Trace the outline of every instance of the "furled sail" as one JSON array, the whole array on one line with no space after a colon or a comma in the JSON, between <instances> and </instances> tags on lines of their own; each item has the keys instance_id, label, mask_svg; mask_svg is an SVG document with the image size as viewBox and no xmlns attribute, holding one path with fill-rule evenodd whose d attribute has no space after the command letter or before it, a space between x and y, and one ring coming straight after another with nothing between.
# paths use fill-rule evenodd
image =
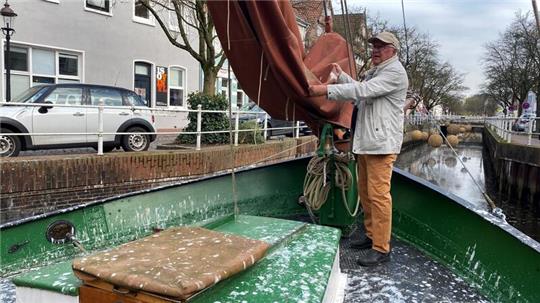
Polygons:
<instances>
[{"instance_id":1,"label":"furled sail","mask_svg":"<svg viewBox=\"0 0 540 303\"><path fill-rule=\"evenodd\" d=\"M256 102L275 119L294 120L304 120L317 133L322 125L327 122L348 128L350 127L353 105L349 102L330 102L324 97L310 97L308 93L309 85L328 82L333 63L338 63L345 72L351 74L350 66L354 69L354 63L348 64L353 57L349 52L346 40L336 33L324 33L306 55L293 9L289 1L241 1L236 0L218 1L207 1L208 8L212 16L222 46L234 72L243 89L251 99Z\"/></svg>"}]
</instances>

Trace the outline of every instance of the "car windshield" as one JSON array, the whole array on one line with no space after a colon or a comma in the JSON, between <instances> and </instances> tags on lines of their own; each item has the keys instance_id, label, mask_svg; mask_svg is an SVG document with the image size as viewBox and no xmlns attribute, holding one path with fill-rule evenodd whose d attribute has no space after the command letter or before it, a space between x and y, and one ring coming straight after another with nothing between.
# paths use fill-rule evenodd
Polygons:
<instances>
[{"instance_id":1,"label":"car windshield","mask_svg":"<svg viewBox=\"0 0 540 303\"><path fill-rule=\"evenodd\" d=\"M11 102L20 103L31 103L36 101L39 97L43 95L46 90L46 86L35 86L28 89L16 97L11 100Z\"/></svg>"},{"instance_id":2,"label":"car windshield","mask_svg":"<svg viewBox=\"0 0 540 303\"><path fill-rule=\"evenodd\" d=\"M250 102L242 107L241 110L242 111L260 112L264 112L265 111L256 104Z\"/></svg>"}]
</instances>

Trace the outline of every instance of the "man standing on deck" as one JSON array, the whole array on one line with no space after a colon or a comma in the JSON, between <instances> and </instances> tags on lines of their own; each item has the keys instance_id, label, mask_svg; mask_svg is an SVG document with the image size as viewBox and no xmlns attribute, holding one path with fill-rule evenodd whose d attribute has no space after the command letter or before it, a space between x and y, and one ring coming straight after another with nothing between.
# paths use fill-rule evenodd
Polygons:
<instances>
[{"instance_id":1,"label":"man standing on deck","mask_svg":"<svg viewBox=\"0 0 540 303\"><path fill-rule=\"evenodd\" d=\"M315 85L310 87L310 94L314 96L327 95L329 100L353 101L358 110L353 141L353 153L357 155L358 169L358 182L359 194L364 213L365 234L360 241L353 243L353 247L361 249L358 261L361 266L373 266L390 260L390 246L392 215L392 199L390 193L390 183L393 165L400 151L403 139L404 107L408 85L408 78L404 68L398 59L399 41L392 33L383 32L367 41L372 44L372 63L374 67L367 72L365 81L361 82L355 81L336 64L334 66L337 73L337 84L329 85Z\"/></svg>"}]
</instances>

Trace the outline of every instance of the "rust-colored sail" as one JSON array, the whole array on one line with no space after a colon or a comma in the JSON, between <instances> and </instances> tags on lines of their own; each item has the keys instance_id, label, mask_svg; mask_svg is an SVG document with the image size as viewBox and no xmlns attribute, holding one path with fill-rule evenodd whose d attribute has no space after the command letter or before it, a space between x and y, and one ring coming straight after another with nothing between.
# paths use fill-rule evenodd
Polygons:
<instances>
[{"instance_id":1,"label":"rust-colored sail","mask_svg":"<svg viewBox=\"0 0 540 303\"><path fill-rule=\"evenodd\" d=\"M304 120L317 134L321 125L326 122L349 128L354 105L348 102L329 101L324 97L308 97L309 84L327 83L331 69L331 63L338 63L345 72L352 74L349 67L349 59L347 43L341 36L335 33L324 33L311 49L309 53L305 54L303 44L290 1L244 1L232 0L224 1L207 1L222 46L234 72L242 87L249 97L256 102L275 119Z\"/></svg>"}]
</instances>

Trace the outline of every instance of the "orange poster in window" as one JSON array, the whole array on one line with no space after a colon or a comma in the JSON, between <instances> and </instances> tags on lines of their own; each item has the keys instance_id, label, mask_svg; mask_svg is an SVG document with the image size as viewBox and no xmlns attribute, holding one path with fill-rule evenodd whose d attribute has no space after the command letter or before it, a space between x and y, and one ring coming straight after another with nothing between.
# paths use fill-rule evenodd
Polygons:
<instances>
[{"instance_id":1,"label":"orange poster in window","mask_svg":"<svg viewBox=\"0 0 540 303\"><path fill-rule=\"evenodd\" d=\"M167 88L168 90L167 83L167 68L165 67L157 67L156 76L156 89L158 93L167 93Z\"/></svg>"}]
</instances>

